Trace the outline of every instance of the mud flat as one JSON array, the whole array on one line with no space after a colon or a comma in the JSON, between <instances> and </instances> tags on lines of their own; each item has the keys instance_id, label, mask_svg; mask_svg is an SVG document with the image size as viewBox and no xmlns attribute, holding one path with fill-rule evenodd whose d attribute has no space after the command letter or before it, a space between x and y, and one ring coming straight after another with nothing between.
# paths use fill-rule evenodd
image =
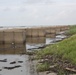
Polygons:
<instances>
[{"instance_id":1,"label":"mud flat","mask_svg":"<svg viewBox=\"0 0 76 75\"><path fill-rule=\"evenodd\" d=\"M0 55L0 60L2 60L6 59L8 61L4 62L0 62L0 75L14 75L12 74L17 75L31 75L30 71L30 67L29 63L30 65L29 60L29 56L25 55ZM9 63L13 62L15 61L15 63L11 64ZM21 61L22 61L22 63L18 62ZM12 59L11 60L11 58L12 58Z\"/></svg>"}]
</instances>

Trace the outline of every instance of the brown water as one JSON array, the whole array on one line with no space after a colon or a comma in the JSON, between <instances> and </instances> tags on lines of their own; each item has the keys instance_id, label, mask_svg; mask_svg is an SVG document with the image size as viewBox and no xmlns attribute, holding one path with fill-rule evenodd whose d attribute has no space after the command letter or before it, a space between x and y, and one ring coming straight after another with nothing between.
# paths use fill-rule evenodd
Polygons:
<instances>
[{"instance_id":1,"label":"brown water","mask_svg":"<svg viewBox=\"0 0 76 75\"><path fill-rule=\"evenodd\" d=\"M22 44L14 44L16 45L10 44L1 44L0 47L0 54L17 54L24 53L26 50L26 46Z\"/></svg>"},{"instance_id":2,"label":"brown water","mask_svg":"<svg viewBox=\"0 0 76 75\"><path fill-rule=\"evenodd\" d=\"M52 36L52 38L50 35L46 37L33 37L35 38L31 37L27 38L26 41L26 49L30 49L28 50L34 49L38 49L40 47L46 46L47 45L57 43L55 42L60 41L65 38L66 38L66 36L61 34L60 34L56 36Z\"/></svg>"},{"instance_id":3,"label":"brown water","mask_svg":"<svg viewBox=\"0 0 76 75\"><path fill-rule=\"evenodd\" d=\"M50 36L50 35L46 37L30 37L26 38L26 40L25 44L21 43L15 43L11 42L11 43L0 44L0 60L2 60L6 59L8 61L6 62L0 62L0 71L1 69L0 74L1 75L33 75L35 74L31 73L30 68L31 62L30 64L29 57L26 55L21 55L22 53L26 53L27 49L29 50L38 49L40 47L42 47L46 45L55 43L56 41L61 40L67 36L61 34L53 37ZM9 70L8 69L4 69L4 67L10 67L17 66L18 65L22 66L21 67ZM9 63L14 61L16 61L16 63L15 64L11 64ZM22 63L17 62L19 61L22 61Z\"/></svg>"}]
</instances>

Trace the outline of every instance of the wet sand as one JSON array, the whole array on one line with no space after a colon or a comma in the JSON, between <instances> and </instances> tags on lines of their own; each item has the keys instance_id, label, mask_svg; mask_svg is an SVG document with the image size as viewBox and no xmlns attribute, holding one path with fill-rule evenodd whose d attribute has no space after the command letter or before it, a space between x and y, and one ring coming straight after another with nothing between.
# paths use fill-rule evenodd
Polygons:
<instances>
[{"instance_id":1,"label":"wet sand","mask_svg":"<svg viewBox=\"0 0 76 75\"><path fill-rule=\"evenodd\" d=\"M26 55L21 55L23 56L19 55L0 55L0 60L6 59L8 61L6 62L0 62L0 68L1 72L0 70L0 75L31 75L30 72L30 67L29 63L30 65L29 61L29 57ZM6 69L3 67L9 67L18 66L18 65L22 66L17 68L11 69ZM11 64L9 63L12 62L15 61L17 63ZM21 63L17 61L19 61L24 61Z\"/></svg>"}]
</instances>

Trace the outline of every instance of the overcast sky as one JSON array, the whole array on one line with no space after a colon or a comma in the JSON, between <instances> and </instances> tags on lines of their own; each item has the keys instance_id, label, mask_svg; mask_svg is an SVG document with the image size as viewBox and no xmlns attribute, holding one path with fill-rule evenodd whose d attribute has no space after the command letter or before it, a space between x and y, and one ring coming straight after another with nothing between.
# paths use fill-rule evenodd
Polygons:
<instances>
[{"instance_id":1,"label":"overcast sky","mask_svg":"<svg viewBox=\"0 0 76 75\"><path fill-rule=\"evenodd\" d=\"M76 24L76 0L0 0L0 26L30 26L41 25L39 26L44 25L63 25L72 24Z\"/></svg>"}]
</instances>

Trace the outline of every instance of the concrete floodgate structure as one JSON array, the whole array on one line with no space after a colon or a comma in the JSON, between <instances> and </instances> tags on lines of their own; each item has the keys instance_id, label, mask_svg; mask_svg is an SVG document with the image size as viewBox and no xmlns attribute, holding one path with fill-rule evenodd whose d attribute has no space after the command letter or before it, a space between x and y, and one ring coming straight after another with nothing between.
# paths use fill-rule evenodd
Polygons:
<instances>
[{"instance_id":1,"label":"concrete floodgate structure","mask_svg":"<svg viewBox=\"0 0 76 75\"><path fill-rule=\"evenodd\" d=\"M63 26L59 27L61 26L58 26L54 27L45 27L31 28L17 29L19 28L10 29L0 30L0 62L1 60L0 65L1 63L0 68L0 74L2 75L6 75L4 74L8 75L12 74L11 75L15 74L13 75L37 75L36 68L34 65L35 64L32 60L31 62L30 56L29 56L25 54L23 56L23 53L26 53L26 43L31 44L36 44L34 43L41 44L39 43L43 44L41 43L45 44L46 40L46 38L51 38L57 36L55 35L62 31L68 30L69 28L69 26ZM14 64L11 64L12 63Z\"/></svg>"},{"instance_id":2,"label":"concrete floodgate structure","mask_svg":"<svg viewBox=\"0 0 76 75\"><path fill-rule=\"evenodd\" d=\"M30 43L34 43L34 40L36 42L37 40L37 44L39 42L39 44L41 42L44 43L45 41L46 36L48 38L54 38L56 35L57 34L62 31L68 30L69 28L69 26L53 26L55 27L51 26L49 27L40 27L32 28L18 29L10 29L0 30L0 52L1 54L5 52L6 54L8 51L8 55L10 53L15 53L13 54L17 53L21 53L22 50L25 50L22 52L25 52L26 46L26 42ZM40 42L38 41L37 37L38 38L39 38L42 40ZM40 38L42 37L44 37L44 39L42 38L43 39ZM31 41L29 40L34 39Z\"/></svg>"},{"instance_id":3,"label":"concrete floodgate structure","mask_svg":"<svg viewBox=\"0 0 76 75\"><path fill-rule=\"evenodd\" d=\"M6 30L0 31L0 53L3 54L16 54L17 53L18 54L22 52L22 50L24 50L23 52L25 52L26 47L25 49L25 40L26 36L25 38L25 32L21 30L14 30L10 29L12 30Z\"/></svg>"}]
</instances>

